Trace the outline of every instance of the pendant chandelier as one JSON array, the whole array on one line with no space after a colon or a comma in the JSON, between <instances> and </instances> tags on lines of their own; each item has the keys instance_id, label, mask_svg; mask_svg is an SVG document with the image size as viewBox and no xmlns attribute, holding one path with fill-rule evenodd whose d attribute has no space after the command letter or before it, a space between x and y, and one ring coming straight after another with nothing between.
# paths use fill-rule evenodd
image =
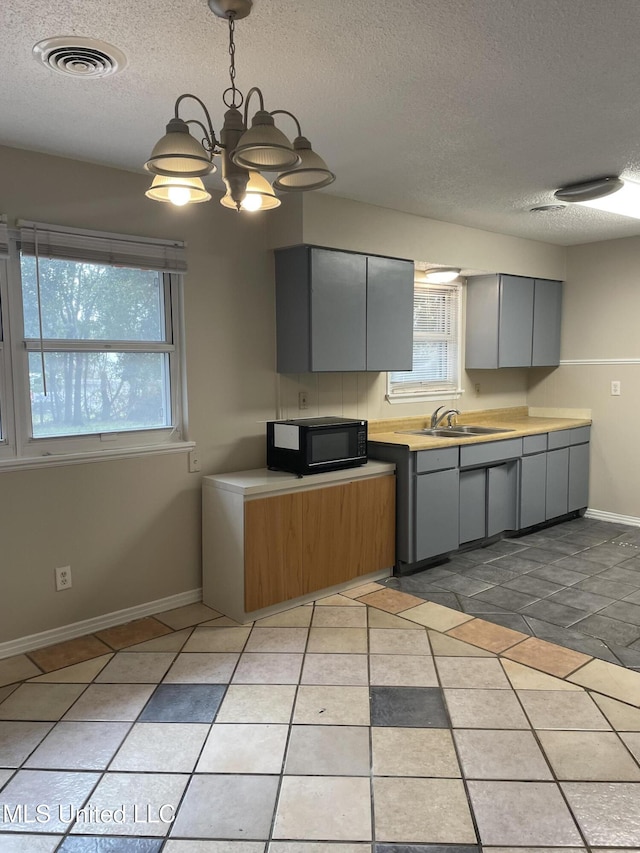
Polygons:
<instances>
[{"instance_id":1,"label":"pendant chandelier","mask_svg":"<svg viewBox=\"0 0 640 853\"><path fill-rule=\"evenodd\" d=\"M215 15L228 21L230 65L229 71L230 85L223 93L222 100L227 109L219 140L216 136L208 109L201 99L190 93L181 94L175 102L174 115L166 127L166 133L155 145L145 168L155 176L146 195L153 200L181 205L207 201L212 197L202 182L202 177L215 172L214 157L220 157L222 177L228 192L220 201L224 207L247 211L271 209L281 205L273 189L285 192L302 192L327 186L335 180L335 176L303 135L297 118L287 110L266 111L262 91L256 87L251 88L245 98L235 83L235 22L250 15L253 0L208 0L208 5ZM186 98L195 101L203 111L206 123L196 119L182 119L179 114L181 104ZM275 124L274 116L287 116L295 125L297 136L292 143ZM248 127L249 105L253 96L258 98L259 107ZM190 132L190 124L203 133L202 140L196 139ZM264 177L263 172L278 173L273 185Z\"/></svg>"}]
</instances>

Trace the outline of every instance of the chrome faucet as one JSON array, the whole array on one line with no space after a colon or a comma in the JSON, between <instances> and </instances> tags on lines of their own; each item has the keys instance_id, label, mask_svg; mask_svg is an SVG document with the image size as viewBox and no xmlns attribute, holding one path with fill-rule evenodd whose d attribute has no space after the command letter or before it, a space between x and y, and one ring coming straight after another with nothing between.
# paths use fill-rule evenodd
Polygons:
<instances>
[{"instance_id":1,"label":"chrome faucet","mask_svg":"<svg viewBox=\"0 0 640 853\"><path fill-rule=\"evenodd\" d=\"M444 419L446 417L448 422L448 426L452 428L452 418L460 414L459 410L455 409L450 409L442 413L441 416L439 413L446 407L441 406L434 411L431 417L431 429L436 428Z\"/></svg>"}]
</instances>

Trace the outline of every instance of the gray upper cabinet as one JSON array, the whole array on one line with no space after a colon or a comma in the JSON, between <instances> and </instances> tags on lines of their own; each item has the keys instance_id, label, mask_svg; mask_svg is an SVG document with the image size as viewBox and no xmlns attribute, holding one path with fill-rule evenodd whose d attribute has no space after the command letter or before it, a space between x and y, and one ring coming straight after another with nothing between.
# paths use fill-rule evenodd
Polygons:
<instances>
[{"instance_id":1,"label":"gray upper cabinet","mask_svg":"<svg viewBox=\"0 0 640 853\"><path fill-rule=\"evenodd\" d=\"M412 262L306 246L276 250L277 371L282 373L411 370L412 362L414 266Z\"/></svg>"},{"instance_id":2,"label":"gray upper cabinet","mask_svg":"<svg viewBox=\"0 0 640 853\"><path fill-rule=\"evenodd\" d=\"M466 365L468 369L555 365L559 363L562 282L506 275L487 275L468 278L467 284L466 327Z\"/></svg>"}]
</instances>

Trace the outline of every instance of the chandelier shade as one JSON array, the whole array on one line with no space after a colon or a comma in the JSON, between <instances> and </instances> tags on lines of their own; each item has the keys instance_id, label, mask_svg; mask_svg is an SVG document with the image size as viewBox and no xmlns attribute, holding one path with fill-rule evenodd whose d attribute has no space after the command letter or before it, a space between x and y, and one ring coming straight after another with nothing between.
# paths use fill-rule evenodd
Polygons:
<instances>
[{"instance_id":1,"label":"chandelier shade","mask_svg":"<svg viewBox=\"0 0 640 853\"><path fill-rule=\"evenodd\" d=\"M334 182L336 177L328 168L324 160L312 150L310 142L304 137L299 136L294 141L293 146L301 158L300 165L290 170L281 172L274 182L274 188L281 191L299 192L322 188Z\"/></svg>"},{"instance_id":2,"label":"chandelier shade","mask_svg":"<svg viewBox=\"0 0 640 853\"><path fill-rule=\"evenodd\" d=\"M300 155L294 151L292 144L283 132L278 129L271 114L264 110L258 110L254 116L251 128L245 131L231 157L235 164L251 170L280 171L292 168L301 162Z\"/></svg>"},{"instance_id":3,"label":"chandelier shade","mask_svg":"<svg viewBox=\"0 0 640 853\"><path fill-rule=\"evenodd\" d=\"M201 203L211 199L211 195L206 189L200 177L180 177L176 178L162 175L156 175L150 188L144 193L150 199L162 202L169 202L177 206L181 206L191 203Z\"/></svg>"},{"instance_id":4,"label":"chandelier shade","mask_svg":"<svg viewBox=\"0 0 640 853\"><path fill-rule=\"evenodd\" d=\"M187 123L176 117L169 122L166 128L166 133L155 145L149 159L145 164L145 168L152 173L171 177L175 176L188 177L201 177L215 171L215 166L212 162L210 156L200 143L190 133Z\"/></svg>"},{"instance_id":5,"label":"chandelier shade","mask_svg":"<svg viewBox=\"0 0 640 853\"><path fill-rule=\"evenodd\" d=\"M240 203L240 209L244 211L250 211L269 210L280 206L281 202L275 195L273 188L266 178L256 171L250 171L245 193L244 197ZM228 192L221 200L222 205L229 208L237 209L237 204L232 198L230 193Z\"/></svg>"}]
</instances>

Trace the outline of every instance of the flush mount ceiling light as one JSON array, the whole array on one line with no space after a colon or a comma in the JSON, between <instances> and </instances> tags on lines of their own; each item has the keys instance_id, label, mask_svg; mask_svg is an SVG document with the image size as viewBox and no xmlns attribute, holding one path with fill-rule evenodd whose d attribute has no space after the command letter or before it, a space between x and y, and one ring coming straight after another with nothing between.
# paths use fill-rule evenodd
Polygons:
<instances>
[{"instance_id":1,"label":"flush mount ceiling light","mask_svg":"<svg viewBox=\"0 0 640 853\"><path fill-rule=\"evenodd\" d=\"M594 200L603 198L616 192L623 186L623 182L619 177L611 176L591 180L559 189L554 194L555 198L560 201L574 203L583 203Z\"/></svg>"},{"instance_id":2,"label":"flush mount ceiling light","mask_svg":"<svg viewBox=\"0 0 640 853\"><path fill-rule=\"evenodd\" d=\"M223 206L241 210L275 209L280 204L269 182L260 172L279 172L273 186L282 191L308 191L326 186L334 181L335 177L322 158L313 151L309 142L302 134L298 119L287 110L266 111L262 91L256 87L251 88L245 98L235 84L235 22L250 15L253 0L209 0L209 6L216 16L227 20L229 28L230 86L222 93L222 101L227 108L219 140L215 133L208 109L200 98L190 93L181 94L175 102L174 116L168 123L165 134L155 146L145 168L154 175L181 182L180 204L207 200L199 195L205 187L185 188L185 180L199 179L215 171L214 157L221 156L222 176L228 191L221 201ZM206 124L196 119L182 119L178 112L184 99L193 99L203 111ZM275 124L275 115L287 115L295 124L298 135L292 143ZM146 196L163 202L172 198L159 197L165 193L164 185L155 193L157 176ZM259 108L254 114L249 128L249 102L254 95L258 98ZM204 135L200 141L191 135L189 125L195 125ZM244 114L240 109L244 103Z\"/></svg>"},{"instance_id":3,"label":"flush mount ceiling light","mask_svg":"<svg viewBox=\"0 0 640 853\"><path fill-rule=\"evenodd\" d=\"M425 271L423 280L428 283L437 284L444 284L452 282L459 277L461 271L460 268L446 267L441 267L428 270Z\"/></svg>"},{"instance_id":4,"label":"flush mount ceiling light","mask_svg":"<svg viewBox=\"0 0 640 853\"><path fill-rule=\"evenodd\" d=\"M640 219L640 184L617 177L606 177L560 189L555 193L555 197L560 200L579 204L583 206L607 212Z\"/></svg>"}]
</instances>

